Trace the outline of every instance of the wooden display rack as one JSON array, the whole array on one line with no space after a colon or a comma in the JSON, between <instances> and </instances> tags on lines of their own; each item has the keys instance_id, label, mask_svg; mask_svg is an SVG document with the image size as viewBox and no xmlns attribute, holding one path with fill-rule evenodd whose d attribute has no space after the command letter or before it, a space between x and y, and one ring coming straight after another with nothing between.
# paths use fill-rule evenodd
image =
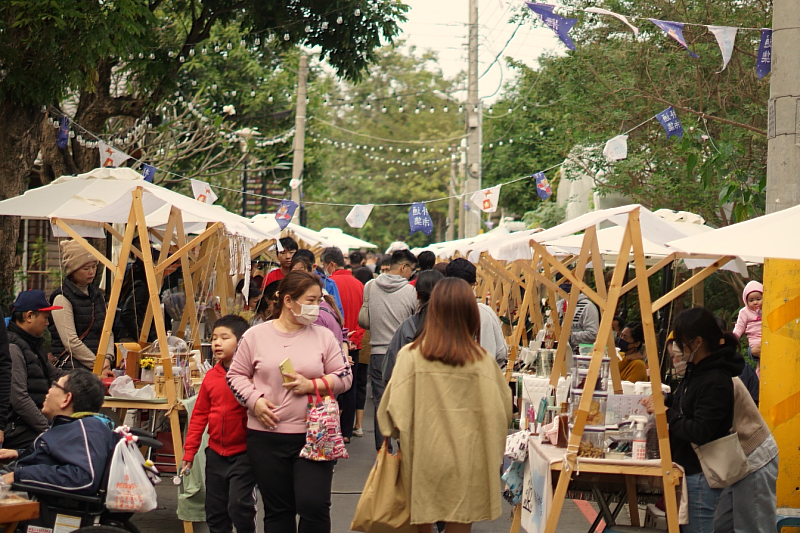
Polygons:
<instances>
[{"instance_id":1,"label":"wooden display rack","mask_svg":"<svg viewBox=\"0 0 800 533\"><path fill-rule=\"evenodd\" d=\"M186 241L181 211L173 206L163 235L156 233L162 242L158 263L154 262L149 245L143 245L141 251L132 245L137 228L142 241L147 244L145 236L155 230L148 229L142 204L143 188L139 187L132 191L132 203L124 235L120 235L111 225L104 223L97 224L122 243L119 259L116 265L92 246L62 219L52 219L54 223L104 265L115 272L99 347L107 346L118 304L128 258L131 252L143 261L149 295L149 301L140 339L140 345L145 345L152 323L155 327L159 344L159 356L164 372L166 392L166 399L149 401L117 399L105 401L104 407L121 409L121 415L128 409L145 409L165 412L170 422L170 428L175 455L175 463L178 470L183 457L183 444L178 411L183 408L177 397L164 320L160 305L159 293L165 269L177 261L182 265L187 305L177 335L182 337L187 321L190 321L195 345L200 344L197 310L195 304L195 288L209 275L211 267L217 270L217 284L214 291L220 296L222 312L227 313L227 299L233 297L232 280L228 274L230 262L228 240L222 233L222 222L210 223L205 231L190 241ZM98 352L93 371L99 375L102 371L105 354L102 348ZM200 252L197 259L192 265L190 252L200 245ZM193 529L192 522L184 522L184 532L191 533ZM178 250L170 254L170 245L173 241L173 234ZM93 224L80 220L81 225Z\"/></svg>"},{"instance_id":2,"label":"wooden display rack","mask_svg":"<svg viewBox=\"0 0 800 533\"><path fill-rule=\"evenodd\" d=\"M637 287L649 369L656 369L650 376L653 391L662 390L653 314L702 281L734 258L730 257L714 258L714 262L657 300L651 301L648 278L674 261L683 257L704 258L708 257L676 253L671 254L648 269L645 260L638 207L629 212L624 235L609 287L606 288L596 226L585 229L580 255L560 260L548 252L545 247L534 240L529 241L534 255L531 262L518 261L506 266L483 253L478 267L481 278L477 291L479 299L489 298L495 310L499 312L516 304L518 321L507 338L511 351L506 375L510 380L518 345L527 343L525 324L527 318L538 328L543 327L539 298L539 285L544 285L551 303L555 303L556 294L567 299L566 318L574 314L580 293L584 293L600 310L601 320L585 385L585 389L594 390L599 374L604 352L616 353L611 325L620 297ZM683 474L672 462L665 405L661 394L653 394L660 453L660 466L626 466L580 463L580 473L624 475L631 509L636 509L636 482L628 476L644 476L662 479L669 533L679 533L676 488ZM553 468L560 473L544 533L555 533L572 476L578 469L578 449L591 405L591 395L583 395L563 461ZM551 376L551 386L555 387L560 376L566 375L565 363L571 327L570 319L556 333L559 341ZM610 357L613 388L618 395L622 391L617 357ZM556 272L572 283L572 290L567 296L551 278ZM583 277L590 260L593 266L596 291L583 282ZM632 254L635 276L629 283L622 284ZM520 528L521 508L518 504L511 532L516 533ZM632 525L639 526L638 513L632 513ZM520 297L519 287L525 287L525 297ZM573 271L567 265L577 261Z\"/></svg>"}]
</instances>

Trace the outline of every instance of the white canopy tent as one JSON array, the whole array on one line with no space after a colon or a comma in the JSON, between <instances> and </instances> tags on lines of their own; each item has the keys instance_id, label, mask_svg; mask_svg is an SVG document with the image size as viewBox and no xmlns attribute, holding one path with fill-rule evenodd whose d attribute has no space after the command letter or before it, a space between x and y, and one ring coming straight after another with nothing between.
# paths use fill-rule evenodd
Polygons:
<instances>
[{"instance_id":1,"label":"white canopy tent","mask_svg":"<svg viewBox=\"0 0 800 533\"><path fill-rule=\"evenodd\" d=\"M702 223L702 218L696 215L690 217L682 216L676 216L675 212L667 210L660 210L653 214L663 218L665 223L682 234L689 236L699 235L714 231L714 229ZM615 226L597 231L599 250L606 261L615 261L623 238L624 228L620 226ZM545 241L536 240L547 246L553 255L579 255L583 239L583 234L579 234ZM643 238L644 253L648 264L653 264L675 252L662 243ZM687 268L692 269L704 267L713 262L706 259L690 259L684 258ZM742 266L741 262L733 261L723 266L722 270L730 270L747 276L746 267ZM695 221L691 222L673 221L686 219Z\"/></svg>"},{"instance_id":2,"label":"white canopy tent","mask_svg":"<svg viewBox=\"0 0 800 533\"><path fill-rule=\"evenodd\" d=\"M337 247L339 247L346 255L351 250L358 250L363 248L370 249L377 249L377 246L369 242L347 234L340 228L322 228L319 232L323 237Z\"/></svg>"},{"instance_id":3,"label":"white canopy tent","mask_svg":"<svg viewBox=\"0 0 800 533\"><path fill-rule=\"evenodd\" d=\"M532 253L528 242L532 239L539 243L551 243L583 231L590 227L606 222L623 227L627 222L627 214L639 207L642 238L651 245L663 247L669 242L689 236L686 232L686 225L670 222L641 206L635 204L588 213L537 234L532 230L514 233L507 236L482 242L473 248L468 259L475 263L479 261L481 253L485 251L495 259L513 261L518 259L532 260ZM688 268L698 268L711 263L706 257L701 259L684 259ZM742 260L738 259L730 267L730 269L746 276L746 266ZM609 238L606 252L613 252L618 245L612 246L613 240ZM703 255L721 255L703 251ZM575 237L582 242L583 236L579 235Z\"/></svg>"},{"instance_id":4,"label":"white canopy tent","mask_svg":"<svg viewBox=\"0 0 800 533\"><path fill-rule=\"evenodd\" d=\"M127 224L132 202L131 192L140 186L144 191L142 202L148 227L165 226L173 205L182 212L184 224L187 228L201 224L221 222L227 234L260 241L277 235L259 228L249 220L229 212L219 206L213 206L145 181L140 174L128 168L101 168L76 176L64 176L47 185L26 191L23 195L0 202L0 215L16 216L29 219L64 219L83 237L105 238L104 230L96 224L81 224L81 222L119 224ZM61 229L52 226L55 236L65 236Z\"/></svg>"},{"instance_id":5,"label":"white canopy tent","mask_svg":"<svg viewBox=\"0 0 800 533\"><path fill-rule=\"evenodd\" d=\"M706 233L668 242L667 246L675 250L688 253L738 256L747 261L761 263L767 258L794 260L800 260L800 241L791 237L791 232L800 227L800 205L774 213L735 224Z\"/></svg>"},{"instance_id":6,"label":"white canopy tent","mask_svg":"<svg viewBox=\"0 0 800 533\"><path fill-rule=\"evenodd\" d=\"M505 226L499 226L490 231L473 237L431 244L425 247L414 249L413 252L416 255L423 251L431 251L439 258L446 259L450 259L458 253L461 257L465 256L479 244L492 240L505 237L513 233ZM534 233L542 230L531 230Z\"/></svg>"},{"instance_id":7,"label":"white canopy tent","mask_svg":"<svg viewBox=\"0 0 800 533\"><path fill-rule=\"evenodd\" d=\"M311 247L316 246L320 246L324 247L335 246L332 242L328 240L319 232L294 223L290 223L286 226L285 230L293 233ZM262 214L254 216L251 220L254 225L262 231L270 234L270 238L278 238L282 231L278 225L274 214Z\"/></svg>"}]
</instances>

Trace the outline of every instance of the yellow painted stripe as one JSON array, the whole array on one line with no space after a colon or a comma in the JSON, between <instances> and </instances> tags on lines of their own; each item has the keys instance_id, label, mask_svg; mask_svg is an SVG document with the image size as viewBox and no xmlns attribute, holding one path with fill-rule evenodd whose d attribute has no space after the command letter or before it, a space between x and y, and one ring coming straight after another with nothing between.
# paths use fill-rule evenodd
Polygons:
<instances>
[{"instance_id":1,"label":"yellow painted stripe","mask_svg":"<svg viewBox=\"0 0 800 533\"><path fill-rule=\"evenodd\" d=\"M800 413L800 391L773 406L769 411L769 415L774 428L790 420Z\"/></svg>"},{"instance_id":2,"label":"yellow painted stripe","mask_svg":"<svg viewBox=\"0 0 800 533\"><path fill-rule=\"evenodd\" d=\"M793 320L800 318L800 295L799 295L770 312L767 318L767 324L771 332L775 332L786 325Z\"/></svg>"}]
</instances>

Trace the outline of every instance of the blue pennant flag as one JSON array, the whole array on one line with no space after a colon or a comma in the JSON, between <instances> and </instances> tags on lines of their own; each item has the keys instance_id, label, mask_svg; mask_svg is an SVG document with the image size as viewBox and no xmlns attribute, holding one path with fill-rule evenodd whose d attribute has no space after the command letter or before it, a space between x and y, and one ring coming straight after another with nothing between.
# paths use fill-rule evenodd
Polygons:
<instances>
[{"instance_id":1,"label":"blue pennant flag","mask_svg":"<svg viewBox=\"0 0 800 533\"><path fill-rule=\"evenodd\" d=\"M667 35L671 37L684 47L690 54L694 58L699 57L689 49L682 32L684 24L679 22L665 21L654 19L647 19L664 31Z\"/></svg>"},{"instance_id":2,"label":"blue pennant flag","mask_svg":"<svg viewBox=\"0 0 800 533\"><path fill-rule=\"evenodd\" d=\"M667 133L667 139L674 135L682 139L683 131L682 126L673 108L670 107L655 116L662 126Z\"/></svg>"},{"instance_id":3,"label":"blue pennant flag","mask_svg":"<svg viewBox=\"0 0 800 533\"><path fill-rule=\"evenodd\" d=\"M761 79L767 75L771 70L772 33L772 29L762 29L759 49L757 59L757 75L758 79Z\"/></svg>"},{"instance_id":4,"label":"blue pennant flag","mask_svg":"<svg viewBox=\"0 0 800 533\"><path fill-rule=\"evenodd\" d=\"M428 211L424 203L419 202L417 203L413 203L409 211L409 217L410 231L409 235L413 234L418 231L422 231L425 235L430 236L433 229L433 223Z\"/></svg>"},{"instance_id":5,"label":"blue pennant flag","mask_svg":"<svg viewBox=\"0 0 800 533\"><path fill-rule=\"evenodd\" d=\"M528 7L537 14L546 25L553 30L566 46L571 50L575 50L576 48L574 43L568 34L577 21L577 19L567 18L553 13L554 6L549 4L537 4L528 2Z\"/></svg>"},{"instance_id":6,"label":"blue pennant flag","mask_svg":"<svg viewBox=\"0 0 800 533\"><path fill-rule=\"evenodd\" d=\"M60 126L57 133L57 144L58 148L62 149L66 148L69 138L69 122L70 124L69 117L63 116L60 121Z\"/></svg>"},{"instance_id":7,"label":"blue pennant flag","mask_svg":"<svg viewBox=\"0 0 800 533\"><path fill-rule=\"evenodd\" d=\"M552 190L544 172L539 172L534 174L536 187L536 191L539 196L542 200L547 200L552 194Z\"/></svg>"},{"instance_id":8,"label":"blue pennant flag","mask_svg":"<svg viewBox=\"0 0 800 533\"><path fill-rule=\"evenodd\" d=\"M275 216L275 219L281 230L285 229L286 227L291 221L298 206L297 203L290 200L282 200L280 204L279 209Z\"/></svg>"},{"instance_id":9,"label":"blue pennant flag","mask_svg":"<svg viewBox=\"0 0 800 533\"><path fill-rule=\"evenodd\" d=\"M144 178L144 180L148 182L153 183L155 175L157 171L157 168L153 166L148 164L144 164L141 173Z\"/></svg>"}]
</instances>

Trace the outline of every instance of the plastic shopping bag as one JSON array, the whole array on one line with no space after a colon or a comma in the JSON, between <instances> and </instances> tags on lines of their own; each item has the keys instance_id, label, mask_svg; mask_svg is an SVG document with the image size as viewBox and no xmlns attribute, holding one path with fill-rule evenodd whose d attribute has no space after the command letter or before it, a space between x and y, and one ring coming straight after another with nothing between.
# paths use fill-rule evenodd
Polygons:
<instances>
[{"instance_id":1,"label":"plastic shopping bag","mask_svg":"<svg viewBox=\"0 0 800 533\"><path fill-rule=\"evenodd\" d=\"M143 457L131 439L123 436L116 445L110 468L106 503L106 507L111 511L132 513L147 512L157 507L157 500L155 488L146 474Z\"/></svg>"}]
</instances>

